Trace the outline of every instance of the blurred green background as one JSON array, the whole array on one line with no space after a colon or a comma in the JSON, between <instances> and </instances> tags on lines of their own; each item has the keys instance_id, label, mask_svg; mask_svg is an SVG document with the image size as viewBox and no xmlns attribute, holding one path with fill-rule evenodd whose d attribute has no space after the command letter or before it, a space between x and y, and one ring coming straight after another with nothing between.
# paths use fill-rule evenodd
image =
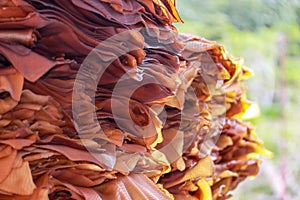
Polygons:
<instances>
[{"instance_id":1,"label":"blurred green background","mask_svg":"<svg viewBox=\"0 0 300 200\"><path fill-rule=\"evenodd\" d=\"M248 98L260 104L261 114L258 118L250 120L256 125L258 134L265 142L266 147L274 152L274 159L265 159L260 172L255 180L248 180L241 184L234 193L232 200L300 200L300 156L299 152L300 146L299 134L300 122L300 26L300 0L182 0L178 0L177 6L184 23L175 25L180 32L196 34L224 45L229 52L236 57L243 57L247 66L254 70L255 76L251 77L246 83L248 87Z\"/></svg>"}]
</instances>

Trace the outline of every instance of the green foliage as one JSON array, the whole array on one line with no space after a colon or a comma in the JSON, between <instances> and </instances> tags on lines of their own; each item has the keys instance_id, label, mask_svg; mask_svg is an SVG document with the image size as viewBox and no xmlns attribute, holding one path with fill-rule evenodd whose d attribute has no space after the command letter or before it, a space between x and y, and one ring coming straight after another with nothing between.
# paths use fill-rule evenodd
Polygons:
<instances>
[{"instance_id":1,"label":"green foliage","mask_svg":"<svg viewBox=\"0 0 300 200\"><path fill-rule=\"evenodd\" d=\"M187 1L183 0L177 2L181 16L187 21L196 21L211 27L226 24L231 24L240 30L256 31L266 27L270 28L281 22L290 23L296 20L300 26L300 1L290 0L229 0L225 1L221 0L216 0L210 1L206 0L202 1L196 0L191 0Z\"/></svg>"},{"instance_id":2,"label":"green foliage","mask_svg":"<svg viewBox=\"0 0 300 200\"><path fill-rule=\"evenodd\" d=\"M264 116L268 117L270 119L279 119L280 117L280 110L281 112L280 106L278 102L276 102L274 103L270 106L266 108L262 109L262 113L260 113Z\"/></svg>"},{"instance_id":3,"label":"green foliage","mask_svg":"<svg viewBox=\"0 0 300 200\"><path fill-rule=\"evenodd\" d=\"M274 21L278 19L279 18L278 13L274 12L268 4L260 0L228 0L226 5L225 5L223 9L224 13L228 15L231 22L234 26L241 30L247 30L254 31L259 29L263 27L270 27L273 25Z\"/></svg>"},{"instance_id":4,"label":"green foliage","mask_svg":"<svg viewBox=\"0 0 300 200\"><path fill-rule=\"evenodd\" d=\"M268 163L279 172L278 165L281 159L282 153L281 147L284 140L288 141L287 151L291 154L283 156L299 155L296 137L299 131L300 95L300 11L300 0L294 0L200 0L182 0L177 2L182 17L185 23L176 25L180 32L190 33L202 36L208 39L215 40L219 43L224 45L229 52L237 57L244 57L246 65L253 69L256 75L247 82L248 89L248 97L261 103L261 117L251 120L256 126L260 138L264 141L267 148L274 152L275 158ZM238 192L240 195L234 197L234 199L277 199L275 189L270 187L272 181L263 174L258 182L248 184L247 187L240 186ZM287 111L287 119L282 119L281 110L279 101L280 93L280 79L285 76L288 94ZM287 39L287 54L285 60L286 73L282 73L278 65L279 56L283 50L278 45L279 37L283 33ZM291 199L300 197L300 193L296 194L297 190L289 191ZM289 178L292 180L300 176L300 169L297 175ZM289 160L289 167L293 167L293 161ZM265 98L269 99L271 103L264 103ZM300 165L298 161L295 168ZM288 183L290 187L295 185Z\"/></svg>"},{"instance_id":5,"label":"green foliage","mask_svg":"<svg viewBox=\"0 0 300 200\"><path fill-rule=\"evenodd\" d=\"M300 86L300 82L299 78L300 72L300 58L294 57L290 56L292 57L288 57L288 59L286 61L288 82L287 84L291 87L295 88L299 88ZM298 93L294 95L298 95L296 96L300 95Z\"/></svg>"},{"instance_id":6,"label":"green foliage","mask_svg":"<svg viewBox=\"0 0 300 200\"><path fill-rule=\"evenodd\" d=\"M300 27L300 5L299 5L295 7L296 21L299 27Z\"/></svg>"}]
</instances>

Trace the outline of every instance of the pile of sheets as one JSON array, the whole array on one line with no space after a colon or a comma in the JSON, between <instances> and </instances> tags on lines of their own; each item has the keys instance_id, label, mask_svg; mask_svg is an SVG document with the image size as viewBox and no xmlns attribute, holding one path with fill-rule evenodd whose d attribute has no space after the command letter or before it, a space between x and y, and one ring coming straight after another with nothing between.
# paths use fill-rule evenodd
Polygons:
<instances>
[{"instance_id":1,"label":"pile of sheets","mask_svg":"<svg viewBox=\"0 0 300 200\"><path fill-rule=\"evenodd\" d=\"M0 182L0 199L28 199L32 200L49 199L125 199L186 199L217 200L228 199L231 191L245 178L255 176L258 172L261 156L272 156L258 138L251 125L240 120L251 104L246 97L246 89L243 83L251 74L250 70L244 66L242 60L234 58L219 44L196 36L178 33L173 23L182 21L177 12L174 0L112 0L72 0L68 1L52 0L8 0L0 2Z\"/></svg>"}]
</instances>

